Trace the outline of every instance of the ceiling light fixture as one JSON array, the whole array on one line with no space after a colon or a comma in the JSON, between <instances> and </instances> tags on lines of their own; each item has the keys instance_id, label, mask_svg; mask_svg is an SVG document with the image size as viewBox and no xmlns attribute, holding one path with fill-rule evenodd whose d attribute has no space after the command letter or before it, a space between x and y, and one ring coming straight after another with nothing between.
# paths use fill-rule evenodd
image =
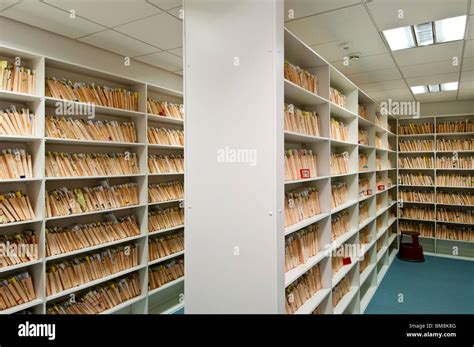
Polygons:
<instances>
[{"instance_id":1,"label":"ceiling light fixture","mask_svg":"<svg viewBox=\"0 0 474 347\"><path fill-rule=\"evenodd\" d=\"M458 82L447 82L449 83L434 84L426 85L414 86L410 87L413 93L414 94L431 93L435 93L445 91L450 91L457 90L458 88Z\"/></svg>"},{"instance_id":2,"label":"ceiling light fixture","mask_svg":"<svg viewBox=\"0 0 474 347\"><path fill-rule=\"evenodd\" d=\"M409 26L403 27L382 31L392 51L410 48L412 48L416 46L415 42L411 28Z\"/></svg>"},{"instance_id":3,"label":"ceiling light fixture","mask_svg":"<svg viewBox=\"0 0 474 347\"><path fill-rule=\"evenodd\" d=\"M433 27L432 22L428 22L428 23L419 24L414 26L415 35L418 47L419 46L421 46L430 45L434 43L433 38Z\"/></svg>"},{"instance_id":4,"label":"ceiling light fixture","mask_svg":"<svg viewBox=\"0 0 474 347\"><path fill-rule=\"evenodd\" d=\"M443 83L440 85L441 89L441 91L450 91L457 90L458 88L458 82L450 82L448 83Z\"/></svg>"},{"instance_id":5,"label":"ceiling light fixture","mask_svg":"<svg viewBox=\"0 0 474 347\"><path fill-rule=\"evenodd\" d=\"M411 89L414 95L415 94L427 93L428 91L426 87L427 86L415 86L411 87Z\"/></svg>"},{"instance_id":6,"label":"ceiling light fixture","mask_svg":"<svg viewBox=\"0 0 474 347\"><path fill-rule=\"evenodd\" d=\"M435 20L436 39L436 43L440 43L458 40L460 40L464 38L465 27L466 23L467 15L462 16L454 17L436 21Z\"/></svg>"},{"instance_id":7,"label":"ceiling light fixture","mask_svg":"<svg viewBox=\"0 0 474 347\"><path fill-rule=\"evenodd\" d=\"M393 51L442 43L460 40L464 38L467 16L465 15L424 23L391 29L383 31L383 34L391 50Z\"/></svg>"}]
</instances>

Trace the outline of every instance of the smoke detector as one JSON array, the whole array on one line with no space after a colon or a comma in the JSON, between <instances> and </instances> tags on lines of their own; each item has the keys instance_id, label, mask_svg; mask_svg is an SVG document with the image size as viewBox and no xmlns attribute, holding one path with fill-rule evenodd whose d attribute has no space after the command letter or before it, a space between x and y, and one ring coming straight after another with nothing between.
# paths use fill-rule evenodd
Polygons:
<instances>
[{"instance_id":1,"label":"smoke detector","mask_svg":"<svg viewBox=\"0 0 474 347\"><path fill-rule=\"evenodd\" d=\"M358 52L349 53L350 49L351 51L351 46L349 42L344 42L340 44L339 47L343 52L344 56L348 58L350 62L351 61L357 61L360 59L360 55L362 55Z\"/></svg>"},{"instance_id":2,"label":"smoke detector","mask_svg":"<svg viewBox=\"0 0 474 347\"><path fill-rule=\"evenodd\" d=\"M349 60L352 61L358 61L360 58L360 53L352 53L350 54L349 55Z\"/></svg>"}]
</instances>

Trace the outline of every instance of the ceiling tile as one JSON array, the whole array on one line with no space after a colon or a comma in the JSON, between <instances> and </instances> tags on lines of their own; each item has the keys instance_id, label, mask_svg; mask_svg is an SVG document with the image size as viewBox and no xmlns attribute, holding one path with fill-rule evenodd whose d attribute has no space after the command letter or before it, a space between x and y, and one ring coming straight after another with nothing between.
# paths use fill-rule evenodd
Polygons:
<instances>
[{"instance_id":1,"label":"ceiling tile","mask_svg":"<svg viewBox=\"0 0 474 347\"><path fill-rule=\"evenodd\" d=\"M397 89L401 89L406 88L406 84L404 80L400 79L401 80L397 80L383 81L365 84L359 84L358 87L369 93L371 92L378 91L378 90L382 91Z\"/></svg>"},{"instance_id":2,"label":"ceiling tile","mask_svg":"<svg viewBox=\"0 0 474 347\"><path fill-rule=\"evenodd\" d=\"M461 73L461 77L460 79L461 83L472 83L474 87L474 70L470 70L468 71L464 71Z\"/></svg>"},{"instance_id":3,"label":"ceiling tile","mask_svg":"<svg viewBox=\"0 0 474 347\"><path fill-rule=\"evenodd\" d=\"M461 100L474 100L474 88L472 88L470 89L460 90L459 92L458 99Z\"/></svg>"},{"instance_id":4,"label":"ceiling tile","mask_svg":"<svg viewBox=\"0 0 474 347\"><path fill-rule=\"evenodd\" d=\"M465 40L464 57L464 58L469 57L474 57L474 40L467 40L466 42Z\"/></svg>"},{"instance_id":5,"label":"ceiling tile","mask_svg":"<svg viewBox=\"0 0 474 347\"><path fill-rule=\"evenodd\" d=\"M293 21L286 24L286 27L301 39L316 50L328 60L333 61L342 60L345 55L355 52L360 52L362 56L384 53L387 53L386 47L372 23L370 18L362 5L358 5L321 14ZM342 46L349 46L347 52L343 51Z\"/></svg>"},{"instance_id":6,"label":"ceiling tile","mask_svg":"<svg viewBox=\"0 0 474 347\"><path fill-rule=\"evenodd\" d=\"M183 57L183 47L179 47L181 48L172 49L167 51L169 52L176 55L180 57Z\"/></svg>"},{"instance_id":7,"label":"ceiling tile","mask_svg":"<svg viewBox=\"0 0 474 347\"><path fill-rule=\"evenodd\" d=\"M461 81L459 87L459 99L464 99L462 100L469 99L474 99L474 79L472 75L470 76L466 75L461 77Z\"/></svg>"},{"instance_id":8,"label":"ceiling tile","mask_svg":"<svg viewBox=\"0 0 474 347\"><path fill-rule=\"evenodd\" d=\"M406 88L386 91L376 91L368 93L368 95L372 97L374 99L379 102L384 101L386 101L390 99L398 101L414 101L414 99L408 88L404 87Z\"/></svg>"},{"instance_id":9,"label":"ceiling tile","mask_svg":"<svg viewBox=\"0 0 474 347\"><path fill-rule=\"evenodd\" d=\"M371 71L362 73L352 74L348 74L347 77L353 81L356 85L363 84L373 83L375 82L391 80L398 80L403 78L397 68L390 68L388 69L384 69Z\"/></svg>"},{"instance_id":10,"label":"ceiling tile","mask_svg":"<svg viewBox=\"0 0 474 347\"><path fill-rule=\"evenodd\" d=\"M344 7L349 6L356 4L360 4L362 2L359 0L320 0L316 1L312 0L285 0L285 20L291 20L313 15L324 12L330 11ZM289 17L290 12L293 17Z\"/></svg>"},{"instance_id":11,"label":"ceiling tile","mask_svg":"<svg viewBox=\"0 0 474 347\"><path fill-rule=\"evenodd\" d=\"M396 68L393 60L389 54L379 54L362 57L356 61L349 61L349 64L347 66L343 64L343 61L336 61L332 63L337 69L345 74L351 74L383 69Z\"/></svg>"},{"instance_id":12,"label":"ceiling tile","mask_svg":"<svg viewBox=\"0 0 474 347\"><path fill-rule=\"evenodd\" d=\"M455 57L461 57L463 44L463 41L456 41L458 42L453 42L433 45L397 51L393 52L395 60L399 66L415 65L438 61L449 60Z\"/></svg>"},{"instance_id":13,"label":"ceiling tile","mask_svg":"<svg viewBox=\"0 0 474 347\"><path fill-rule=\"evenodd\" d=\"M461 81L459 87L459 96L458 94L459 99L464 99L462 100L470 99L474 99L474 78L473 80L471 75L471 79L469 79L461 77Z\"/></svg>"},{"instance_id":14,"label":"ceiling tile","mask_svg":"<svg viewBox=\"0 0 474 347\"><path fill-rule=\"evenodd\" d=\"M167 52L161 52L134 58L151 65L156 66L169 71L175 71L182 70L183 66L183 59Z\"/></svg>"},{"instance_id":15,"label":"ceiling tile","mask_svg":"<svg viewBox=\"0 0 474 347\"><path fill-rule=\"evenodd\" d=\"M177 7L177 8L167 11L167 13L171 14L173 16L178 19L182 21L182 18L181 18L184 14L181 13L182 7Z\"/></svg>"},{"instance_id":16,"label":"ceiling tile","mask_svg":"<svg viewBox=\"0 0 474 347\"><path fill-rule=\"evenodd\" d=\"M467 71L474 70L474 56L470 56L472 57L465 57L463 61L462 67L462 71Z\"/></svg>"},{"instance_id":17,"label":"ceiling tile","mask_svg":"<svg viewBox=\"0 0 474 347\"><path fill-rule=\"evenodd\" d=\"M396 0L375 0L367 4L372 15L380 30L390 29L410 25L419 24L440 19L458 16L466 14L468 0L449 0L449 7L446 0ZM399 18L399 10L403 10L403 18Z\"/></svg>"},{"instance_id":18,"label":"ceiling tile","mask_svg":"<svg viewBox=\"0 0 474 347\"><path fill-rule=\"evenodd\" d=\"M160 51L156 48L112 30L108 30L90 35L78 40L98 47L99 47L124 56L133 57Z\"/></svg>"},{"instance_id":19,"label":"ceiling tile","mask_svg":"<svg viewBox=\"0 0 474 347\"><path fill-rule=\"evenodd\" d=\"M317 45L310 46L325 59L329 61L341 61L347 56L352 53L359 53L361 58L367 56L384 54L387 51L382 46L375 42L363 42L359 41L356 43L353 41L350 45L351 48L345 51L341 47L341 41L334 41L326 43Z\"/></svg>"},{"instance_id":20,"label":"ceiling tile","mask_svg":"<svg viewBox=\"0 0 474 347\"><path fill-rule=\"evenodd\" d=\"M471 40L473 40L474 38L474 15L470 15L468 18L467 29L467 34L466 39Z\"/></svg>"},{"instance_id":21,"label":"ceiling tile","mask_svg":"<svg viewBox=\"0 0 474 347\"><path fill-rule=\"evenodd\" d=\"M71 19L68 12L56 8L38 1L26 1L20 3L1 12L1 15L33 26L72 38L77 38L106 29L104 27L78 17Z\"/></svg>"},{"instance_id":22,"label":"ceiling tile","mask_svg":"<svg viewBox=\"0 0 474 347\"><path fill-rule=\"evenodd\" d=\"M458 65L453 65L453 60L444 60L446 61L441 61L421 64L405 66L403 66L400 68L405 78L417 77L427 75L441 74L448 73L452 73L459 72L460 66L460 61Z\"/></svg>"},{"instance_id":23,"label":"ceiling tile","mask_svg":"<svg viewBox=\"0 0 474 347\"><path fill-rule=\"evenodd\" d=\"M377 97L379 98L375 97L371 96L371 97L374 101L379 103L383 101L384 99L384 97Z\"/></svg>"},{"instance_id":24,"label":"ceiling tile","mask_svg":"<svg viewBox=\"0 0 474 347\"><path fill-rule=\"evenodd\" d=\"M338 41L332 41L334 42L330 42L322 44L312 46L310 47L314 50L321 56L328 61L339 61L343 59L347 54L341 49L340 44Z\"/></svg>"},{"instance_id":25,"label":"ceiling tile","mask_svg":"<svg viewBox=\"0 0 474 347\"><path fill-rule=\"evenodd\" d=\"M21 1L19 0L1 0L0 3L0 12L7 8L19 3Z\"/></svg>"},{"instance_id":26,"label":"ceiling tile","mask_svg":"<svg viewBox=\"0 0 474 347\"><path fill-rule=\"evenodd\" d=\"M169 10L175 8L179 6L182 6L182 0L147 0L147 2L151 3L160 8L164 10Z\"/></svg>"},{"instance_id":27,"label":"ceiling tile","mask_svg":"<svg viewBox=\"0 0 474 347\"><path fill-rule=\"evenodd\" d=\"M407 78L406 81L408 82L409 86L415 86L433 84L452 82L458 81L459 77L459 73L449 73L447 74L431 75L411 78Z\"/></svg>"},{"instance_id":28,"label":"ceiling tile","mask_svg":"<svg viewBox=\"0 0 474 347\"><path fill-rule=\"evenodd\" d=\"M117 27L114 29L116 30L165 50L182 46L182 37L183 33L182 28L182 22L169 14L165 13L160 13L160 14Z\"/></svg>"},{"instance_id":29,"label":"ceiling tile","mask_svg":"<svg viewBox=\"0 0 474 347\"><path fill-rule=\"evenodd\" d=\"M155 14L162 12L161 10L144 1L128 0L122 0L118 1L114 0L103 0L99 1L83 0L45 0L45 2L63 9L67 11L74 9L77 15L109 27L120 25Z\"/></svg>"},{"instance_id":30,"label":"ceiling tile","mask_svg":"<svg viewBox=\"0 0 474 347\"><path fill-rule=\"evenodd\" d=\"M457 91L444 91L446 92L430 93L416 94L415 97L417 101L424 102L434 102L449 101L453 101L457 99Z\"/></svg>"}]
</instances>

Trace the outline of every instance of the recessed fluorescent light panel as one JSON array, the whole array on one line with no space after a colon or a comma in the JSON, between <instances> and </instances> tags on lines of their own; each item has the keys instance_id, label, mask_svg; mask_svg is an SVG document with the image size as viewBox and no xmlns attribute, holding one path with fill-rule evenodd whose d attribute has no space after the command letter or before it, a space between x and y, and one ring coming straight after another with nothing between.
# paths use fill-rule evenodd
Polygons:
<instances>
[{"instance_id":1,"label":"recessed fluorescent light panel","mask_svg":"<svg viewBox=\"0 0 474 347\"><path fill-rule=\"evenodd\" d=\"M414 26L414 28L416 39L418 46L421 46L430 45L434 43L433 38L433 27L431 22L428 23L420 24Z\"/></svg>"},{"instance_id":2,"label":"recessed fluorescent light panel","mask_svg":"<svg viewBox=\"0 0 474 347\"><path fill-rule=\"evenodd\" d=\"M415 86L411 87L411 89L414 95L415 94L419 94L428 92L427 88L425 87L427 86Z\"/></svg>"},{"instance_id":3,"label":"recessed fluorescent light panel","mask_svg":"<svg viewBox=\"0 0 474 347\"><path fill-rule=\"evenodd\" d=\"M436 43L450 42L451 41L460 40L464 38L465 27L466 23L467 16L463 15L465 16L454 17L436 21L435 23L436 37Z\"/></svg>"},{"instance_id":4,"label":"recessed fluorescent light panel","mask_svg":"<svg viewBox=\"0 0 474 347\"><path fill-rule=\"evenodd\" d=\"M450 91L457 90L458 88L458 82L451 82L447 83L435 84L428 85L414 86L410 87L414 95L415 94L430 93L434 93L444 91Z\"/></svg>"},{"instance_id":5,"label":"recessed fluorescent light panel","mask_svg":"<svg viewBox=\"0 0 474 347\"><path fill-rule=\"evenodd\" d=\"M407 26L408 27L404 27L393 29L382 31L392 51L415 47L416 46L411 28Z\"/></svg>"},{"instance_id":6,"label":"recessed fluorescent light panel","mask_svg":"<svg viewBox=\"0 0 474 347\"><path fill-rule=\"evenodd\" d=\"M450 82L448 83L443 83L439 86L441 86L441 91L450 91L457 90L458 88L458 82Z\"/></svg>"},{"instance_id":7,"label":"recessed fluorescent light panel","mask_svg":"<svg viewBox=\"0 0 474 347\"><path fill-rule=\"evenodd\" d=\"M465 28L467 16L454 17L436 21L409 26L386 30L383 31L384 36L392 51L429 45L460 40L464 39Z\"/></svg>"}]
</instances>

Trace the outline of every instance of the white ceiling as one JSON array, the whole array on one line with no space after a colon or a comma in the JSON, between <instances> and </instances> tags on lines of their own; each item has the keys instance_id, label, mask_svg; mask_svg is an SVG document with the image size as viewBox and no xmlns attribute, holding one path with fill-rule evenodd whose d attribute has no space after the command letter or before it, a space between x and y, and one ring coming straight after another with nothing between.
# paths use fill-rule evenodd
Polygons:
<instances>
[{"instance_id":1,"label":"white ceiling","mask_svg":"<svg viewBox=\"0 0 474 347\"><path fill-rule=\"evenodd\" d=\"M427 101L440 101L474 99L474 0L449 0L449 7L444 0L285 0L286 14L295 16L286 20L287 27L374 98L378 101L390 98L395 99ZM183 67L182 21L180 17L182 0L0 0L0 15L57 33L82 42L108 50L181 75ZM465 40L461 41L393 52L389 50L380 33L384 29L421 23L470 13ZM460 81L459 92L440 93L427 95L413 95L408 86L445 82ZM343 64L343 57L355 52L360 53L361 58L357 61L351 61L348 67ZM453 66L452 61L454 56L459 57L459 65ZM75 19L70 18L70 10L75 10ZM398 17L399 9L403 10L403 18ZM341 45L345 45L350 48L344 52Z\"/></svg>"},{"instance_id":2,"label":"white ceiling","mask_svg":"<svg viewBox=\"0 0 474 347\"><path fill-rule=\"evenodd\" d=\"M422 102L430 102L474 99L474 0L310 0L285 0L285 10L287 15L286 26L290 30L341 71L377 101L385 100L389 98L402 100L416 100ZM380 34L382 30L432 21L467 14L471 14L468 18L468 25L464 40L448 43L391 52ZM459 92L447 92L413 95L409 86L432 84L459 81ZM361 53L359 61L350 61L348 66L343 65L343 59L351 53ZM453 65L453 57L458 57L459 65ZM342 46L349 46L346 51Z\"/></svg>"},{"instance_id":3,"label":"white ceiling","mask_svg":"<svg viewBox=\"0 0 474 347\"><path fill-rule=\"evenodd\" d=\"M180 15L183 0L12 0L0 0L0 15L34 26L95 46L102 48L175 73L182 74L183 65L182 36L182 22ZM71 10L75 11L75 19L70 18Z\"/></svg>"}]
</instances>

